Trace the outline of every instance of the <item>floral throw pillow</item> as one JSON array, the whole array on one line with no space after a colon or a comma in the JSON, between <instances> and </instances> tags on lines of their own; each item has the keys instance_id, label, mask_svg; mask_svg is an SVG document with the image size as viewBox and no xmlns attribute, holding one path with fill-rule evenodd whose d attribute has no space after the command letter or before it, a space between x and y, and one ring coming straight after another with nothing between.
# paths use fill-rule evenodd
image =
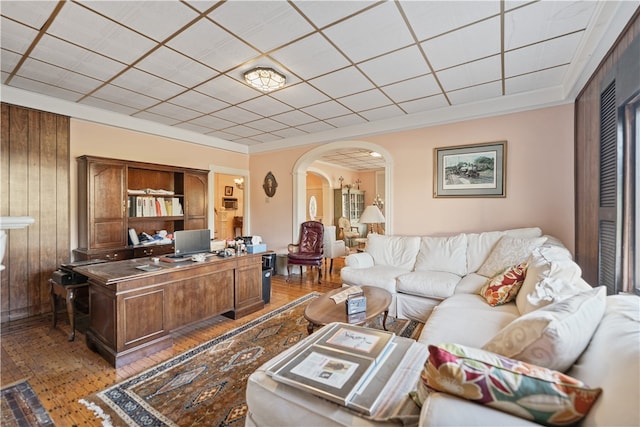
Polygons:
<instances>
[{"instance_id":1,"label":"floral throw pillow","mask_svg":"<svg viewBox=\"0 0 640 427\"><path fill-rule=\"evenodd\" d=\"M479 294L484 297L491 306L495 306L507 303L515 298L525 279L528 263L524 262L508 268L503 271L486 282Z\"/></svg>"},{"instance_id":2,"label":"floral throw pillow","mask_svg":"<svg viewBox=\"0 0 640 427\"><path fill-rule=\"evenodd\" d=\"M429 356L421 375L421 382L429 389L449 393L538 423L553 426L567 425L576 423L586 416L603 389L587 387L583 382L559 372L501 356L487 351L455 344L429 345Z\"/></svg>"}]
</instances>

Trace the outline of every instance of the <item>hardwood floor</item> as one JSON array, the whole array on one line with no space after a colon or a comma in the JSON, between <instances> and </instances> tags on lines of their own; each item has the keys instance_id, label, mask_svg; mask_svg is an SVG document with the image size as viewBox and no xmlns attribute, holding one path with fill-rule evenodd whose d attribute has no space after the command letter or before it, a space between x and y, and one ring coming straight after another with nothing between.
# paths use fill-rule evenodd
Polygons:
<instances>
[{"instance_id":1,"label":"hardwood floor","mask_svg":"<svg viewBox=\"0 0 640 427\"><path fill-rule=\"evenodd\" d=\"M286 276L273 275L271 301L260 311L234 321L220 316L182 329L174 333L174 346L118 369L113 368L101 357L87 348L84 333L77 330L75 342L66 341L71 329L65 316L59 313L57 329L51 329L51 314L1 324L0 388L22 380L27 380L49 413L56 426L95 426L101 424L78 400L158 364L293 300L314 291L325 292L341 285L339 274L344 259L335 259L333 274L329 275L328 269L323 269L323 284L317 285L317 271L307 273L301 278L299 274L292 274L290 283L285 282Z\"/></svg>"}]
</instances>

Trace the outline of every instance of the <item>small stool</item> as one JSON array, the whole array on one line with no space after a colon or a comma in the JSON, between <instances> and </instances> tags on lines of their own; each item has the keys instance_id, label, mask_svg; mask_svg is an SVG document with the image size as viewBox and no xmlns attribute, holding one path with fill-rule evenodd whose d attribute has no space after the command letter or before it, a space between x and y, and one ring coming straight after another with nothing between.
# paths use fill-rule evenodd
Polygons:
<instances>
[{"instance_id":1,"label":"small stool","mask_svg":"<svg viewBox=\"0 0 640 427\"><path fill-rule=\"evenodd\" d=\"M51 300L53 313L52 314L52 328L55 328L57 323L56 296L59 296L65 298L68 317L72 331L67 341L74 341L75 337L75 299L78 288L88 287L88 283L74 284L65 285L58 283L51 279L49 279Z\"/></svg>"}]
</instances>

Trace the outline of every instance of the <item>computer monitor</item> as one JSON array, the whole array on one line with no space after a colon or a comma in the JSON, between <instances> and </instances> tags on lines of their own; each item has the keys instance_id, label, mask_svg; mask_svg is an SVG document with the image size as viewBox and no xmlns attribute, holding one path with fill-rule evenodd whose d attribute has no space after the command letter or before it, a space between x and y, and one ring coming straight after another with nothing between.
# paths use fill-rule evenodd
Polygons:
<instances>
[{"instance_id":1,"label":"computer monitor","mask_svg":"<svg viewBox=\"0 0 640 427\"><path fill-rule=\"evenodd\" d=\"M175 231L174 236L174 241L175 255L185 256L200 253L206 253L211 251L211 233L209 229L202 229L198 230L191 230Z\"/></svg>"}]
</instances>

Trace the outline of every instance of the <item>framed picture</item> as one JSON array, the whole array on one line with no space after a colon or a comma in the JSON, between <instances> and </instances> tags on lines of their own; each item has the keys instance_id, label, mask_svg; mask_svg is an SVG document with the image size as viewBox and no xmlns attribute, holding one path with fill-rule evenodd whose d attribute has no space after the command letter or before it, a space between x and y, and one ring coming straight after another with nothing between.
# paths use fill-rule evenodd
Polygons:
<instances>
[{"instance_id":1,"label":"framed picture","mask_svg":"<svg viewBox=\"0 0 640 427\"><path fill-rule=\"evenodd\" d=\"M233 186L225 186L225 196L233 196Z\"/></svg>"},{"instance_id":2,"label":"framed picture","mask_svg":"<svg viewBox=\"0 0 640 427\"><path fill-rule=\"evenodd\" d=\"M506 197L506 161L507 141L495 142L451 147L435 148L434 153L434 197Z\"/></svg>"}]
</instances>

